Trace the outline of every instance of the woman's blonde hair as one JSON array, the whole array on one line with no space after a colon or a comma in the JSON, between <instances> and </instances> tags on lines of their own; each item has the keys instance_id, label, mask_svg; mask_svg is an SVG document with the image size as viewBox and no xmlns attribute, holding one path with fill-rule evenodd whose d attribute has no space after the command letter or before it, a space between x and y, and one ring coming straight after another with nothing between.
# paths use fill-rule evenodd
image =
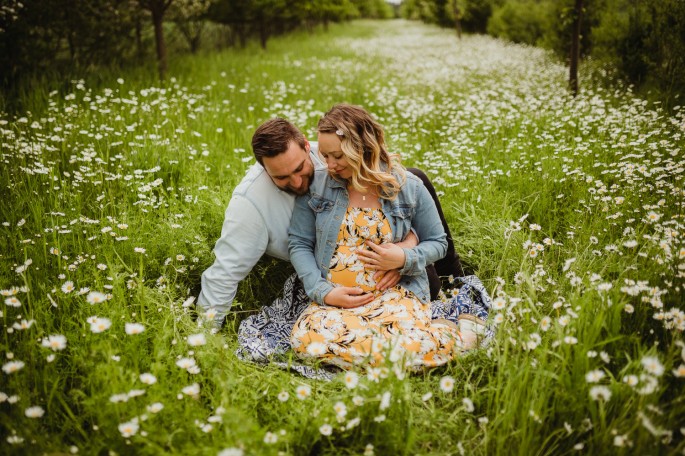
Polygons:
<instances>
[{"instance_id":1,"label":"woman's blonde hair","mask_svg":"<svg viewBox=\"0 0 685 456\"><path fill-rule=\"evenodd\" d=\"M370 114L361 107L344 103L335 105L319 120L317 128L318 133L330 133L338 135L341 141L341 148L352 171L350 183L355 190L363 192L369 187L378 188L379 197L390 200L394 200L406 178L406 170L400 163L400 158L398 154L391 154L387 151L382 126L372 118Z\"/></svg>"}]
</instances>

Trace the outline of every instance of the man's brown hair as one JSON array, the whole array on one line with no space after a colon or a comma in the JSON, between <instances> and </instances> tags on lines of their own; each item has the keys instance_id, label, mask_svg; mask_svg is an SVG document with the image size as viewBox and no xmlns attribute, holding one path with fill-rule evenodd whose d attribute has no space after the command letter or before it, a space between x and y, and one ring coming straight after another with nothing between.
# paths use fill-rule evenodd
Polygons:
<instances>
[{"instance_id":1,"label":"man's brown hair","mask_svg":"<svg viewBox=\"0 0 685 456\"><path fill-rule=\"evenodd\" d=\"M297 127L288 121L282 118L274 118L265 122L257 128L252 139L252 145L254 156L259 163L263 165L263 158L267 157L271 158L287 151L292 141L299 145L302 149L306 149L305 145L306 141L304 136Z\"/></svg>"}]
</instances>

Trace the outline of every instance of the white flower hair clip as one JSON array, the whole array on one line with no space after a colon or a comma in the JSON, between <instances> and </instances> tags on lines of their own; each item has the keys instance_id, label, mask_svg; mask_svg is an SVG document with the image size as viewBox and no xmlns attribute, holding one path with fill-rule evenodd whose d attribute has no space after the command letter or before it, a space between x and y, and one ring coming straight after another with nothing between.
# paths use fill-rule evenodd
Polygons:
<instances>
[{"instance_id":1,"label":"white flower hair clip","mask_svg":"<svg viewBox=\"0 0 685 456\"><path fill-rule=\"evenodd\" d=\"M344 136L344 134L342 130L343 129L337 129L335 133L337 134L335 135L342 136L340 137Z\"/></svg>"}]
</instances>

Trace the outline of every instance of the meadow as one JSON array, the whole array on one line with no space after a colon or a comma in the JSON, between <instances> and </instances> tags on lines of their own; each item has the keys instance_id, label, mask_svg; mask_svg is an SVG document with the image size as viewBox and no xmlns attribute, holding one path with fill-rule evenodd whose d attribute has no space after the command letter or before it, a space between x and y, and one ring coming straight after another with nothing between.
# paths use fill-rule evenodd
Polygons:
<instances>
[{"instance_id":1,"label":"meadow","mask_svg":"<svg viewBox=\"0 0 685 456\"><path fill-rule=\"evenodd\" d=\"M667 112L638 98L607 69L589 63L582 68L581 93L573 99L566 89L566 68L542 50L478 36L455 37L451 31L406 21L360 21L332 26L328 32L297 33L272 40L266 52L251 44L249 48L173 58L167 83L154 82L144 71L106 73L73 81L50 80L26 93L23 112L0 115L0 274L1 304L0 443L3 454L199 454L203 455L320 454L525 454L685 454L685 241L685 107ZM289 268L265 260L244 284L224 327L215 333L192 305L202 271L214 261L212 252L232 190L253 162L249 140L258 124L276 115L290 119L312 140L317 119L337 101L364 105L385 126L391 150L401 153L405 165L423 168L436 185L464 265L483 280L494 300L490 320L498 328L494 342L441 368L410 375L395 366L340 375L331 382L313 381L274 367L243 363L235 356L237 323L276 292Z\"/></svg>"}]
</instances>

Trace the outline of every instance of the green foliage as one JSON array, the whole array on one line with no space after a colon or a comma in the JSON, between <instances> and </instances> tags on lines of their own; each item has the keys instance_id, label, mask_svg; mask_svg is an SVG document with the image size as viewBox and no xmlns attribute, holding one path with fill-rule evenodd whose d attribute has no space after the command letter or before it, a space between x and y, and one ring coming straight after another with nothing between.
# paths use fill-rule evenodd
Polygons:
<instances>
[{"instance_id":1,"label":"green foliage","mask_svg":"<svg viewBox=\"0 0 685 456\"><path fill-rule=\"evenodd\" d=\"M56 0L10 0L0 8L0 95L7 98L1 108L15 104L22 92L32 90L27 80L57 74L68 80L81 73L106 68L120 69L141 65L152 56L156 45L150 11L141 8L141 2L125 0L76 0L67 2ZM243 47L256 38L264 50L270 38L304 28L311 31L318 25L349 20L360 17L377 18L388 18L393 16L392 8L382 0L174 0L168 10L164 10L163 20L175 24L175 29L182 33L175 35L170 25L164 28L164 34L170 35L170 53L197 52L203 48ZM162 1L153 3L157 10L167 3Z\"/></svg>"},{"instance_id":2,"label":"green foliage","mask_svg":"<svg viewBox=\"0 0 685 456\"><path fill-rule=\"evenodd\" d=\"M360 16L365 18L386 19L393 17L393 12L391 6L384 0L350 0L359 12Z\"/></svg>"},{"instance_id":3,"label":"green foliage","mask_svg":"<svg viewBox=\"0 0 685 456\"><path fill-rule=\"evenodd\" d=\"M488 33L494 36L512 41L518 43L523 43L535 45L542 41L545 34L545 26L548 22L548 9L546 4L537 0L510 0L494 10L487 26Z\"/></svg>"},{"instance_id":4,"label":"green foliage","mask_svg":"<svg viewBox=\"0 0 685 456\"><path fill-rule=\"evenodd\" d=\"M66 2L54 0L27 0L22 2L15 19L7 22L0 29L0 82L5 86L12 84L30 72L51 69L58 65L76 65L84 67L101 65L107 63L120 63L134 58L137 52L135 30L138 25L138 10L127 2L108 0L77 0Z\"/></svg>"},{"instance_id":5,"label":"green foliage","mask_svg":"<svg viewBox=\"0 0 685 456\"><path fill-rule=\"evenodd\" d=\"M401 5L401 16L407 19L420 20L429 23L437 23L437 6L433 1L423 0L404 0Z\"/></svg>"},{"instance_id":6,"label":"green foliage","mask_svg":"<svg viewBox=\"0 0 685 456\"><path fill-rule=\"evenodd\" d=\"M195 53L199 48L202 36L206 23L205 18L208 10L211 4L211 0L194 0L190 1L176 2L171 4L168 14L170 20L172 20L187 42L191 52Z\"/></svg>"},{"instance_id":7,"label":"green foliage","mask_svg":"<svg viewBox=\"0 0 685 456\"><path fill-rule=\"evenodd\" d=\"M603 0L595 2L584 2L581 29L580 53L582 57L594 57L615 66L618 73L628 81L642 88L643 93L656 88L656 93L649 96L673 106L678 104L678 97L685 94L685 28L685 3L678 0L658 2L619 0ZM560 59L568 61L575 12L575 0L409 0L403 3L403 16L452 28L455 24L452 1L456 1L461 15L461 25L466 32L486 33L515 42L539 46L553 50Z\"/></svg>"},{"instance_id":8,"label":"green foliage","mask_svg":"<svg viewBox=\"0 0 685 456\"><path fill-rule=\"evenodd\" d=\"M268 53L253 43L219 52L180 55L171 62L166 84L136 72L101 72L68 82L57 76L33 87L22 104L31 108L0 116L0 290L0 355L0 432L3 454L217 454L228 448L244 454L576 454L680 454L685 446L681 429L685 416L685 312L684 174L682 158L685 111L665 112L634 96L620 80L607 79L601 68L582 76L585 89L574 100L565 93L565 69L544 50L466 34L456 46L452 32L407 21L358 21L330 26L331 32L299 30L270 40ZM391 150L401 153L405 165L421 167L436 185L459 252L495 299L490 321L498 328L492 346L460 357L442 367L409 375L395 365L358 371L358 385L341 375L331 382L311 381L275 367L244 363L235 356L239 321L272 296L289 270L279 262L263 261L243 285L225 326L216 334L204 325L186 299L195 294L201 272L214 260L212 252L232 190L252 163L249 140L258 124L274 116L288 117L311 138L319 116L339 100L364 105L384 124ZM98 333L90 328L93 317L108 319L112 326ZM67 340L62 350L42 345L60 334ZM143 333L127 334L126 323L143 323ZM86 297L97 290L106 296L100 303Z\"/></svg>"},{"instance_id":9,"label":"green foliage","mask_svg":"<svg viewBox=\"0 0 685 456\"><path fill-rule=\"evenodd\" d=\"M597 43L597 55L616 64L620 71L630 82L650 88L655 87L663 91L671 104L678 102L672 97L685 94L685 51L685 3L675 0L656 2L634 2L619 0L606 0L606 8L601 13L599 21L592 29L592 35Z\"/></svg>"},{"instance_id":10,"label":"green foliage","mask_svg":"<svg viewBox=\"0 0 685 456\"><path fill-rule=\"evenodd\" d=\"M462 14L461 20L464 31L474 33L486 33L488 21L492 14L494 8L495 8L500 4L501 0L452 0L458 2L459 7Z\"/></svg>"}]
</instances>

